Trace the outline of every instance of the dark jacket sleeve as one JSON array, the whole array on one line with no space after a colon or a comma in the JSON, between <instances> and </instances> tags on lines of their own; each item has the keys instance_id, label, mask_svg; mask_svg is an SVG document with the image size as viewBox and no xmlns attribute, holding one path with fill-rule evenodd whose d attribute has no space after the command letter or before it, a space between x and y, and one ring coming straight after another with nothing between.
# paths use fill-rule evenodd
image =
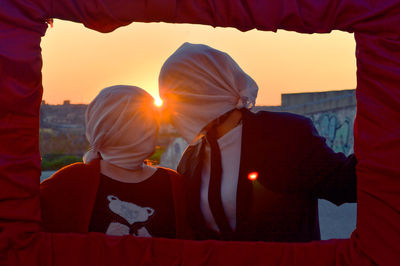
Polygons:
<instances>
[{"instance_id":1,"label":"dark jacket sleeve","mask_svg":"<svg viewBox=\"0 0 400 266\"><path fill-rule=\"evenodd\" d=\"M328 200L337 205L348 202L356 202L357 198L356 186L357 182L355 167L358 162L353 154L347 157L342 153L336 153L326 145L325 139L319 135L310 119L306 119L301 133L304 140L300 145L302 156L299 167L301 175L304 177L304 182L316 197Z\"/></svg>"}]
</instances>

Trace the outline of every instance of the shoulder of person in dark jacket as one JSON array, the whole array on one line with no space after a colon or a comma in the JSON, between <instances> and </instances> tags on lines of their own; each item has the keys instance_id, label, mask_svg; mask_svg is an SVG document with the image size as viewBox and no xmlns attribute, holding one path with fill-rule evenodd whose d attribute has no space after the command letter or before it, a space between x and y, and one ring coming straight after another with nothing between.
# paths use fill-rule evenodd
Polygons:
<instances>
[{"instance_id":1,"label":"shoulder of person in dark jacket","mask_svg":"<svg viewBox=\"0 0 400 266\"><path fill-rule=\"evenodd\" d=\"M336 153L326 145L326 140L317 131L312 121L307 117L291 113L262 111L256 113L252 113L246 110L243 113L247 123L247 134L252 136L247 138L252 146L255 154L253 160L259 161L260 167L267 166L265 170L268 178L260 181L277 192L294 193L300 192L311 193L317 197L326 199L338 205L343 203L356 201L356 176L355 167L357 161L354 155L346 156L342 153Z\"/></svg>"}]
</instances>

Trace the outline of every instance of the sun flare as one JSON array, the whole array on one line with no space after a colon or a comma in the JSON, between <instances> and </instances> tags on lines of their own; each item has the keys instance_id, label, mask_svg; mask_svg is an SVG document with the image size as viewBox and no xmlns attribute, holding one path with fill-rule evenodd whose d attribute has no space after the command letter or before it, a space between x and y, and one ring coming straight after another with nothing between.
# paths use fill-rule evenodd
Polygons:
<instances>
[{"instance_id":1,"label":"sun flare","mask_svg":"<svg viewBox=\"0 0 400 266\"><path fill-rule=\"evenodd\" d=\"M156 98L154 101L154 105L157 107L161 107L163 104L163 100L159 98Z\"/></svg>"}]
</instances>

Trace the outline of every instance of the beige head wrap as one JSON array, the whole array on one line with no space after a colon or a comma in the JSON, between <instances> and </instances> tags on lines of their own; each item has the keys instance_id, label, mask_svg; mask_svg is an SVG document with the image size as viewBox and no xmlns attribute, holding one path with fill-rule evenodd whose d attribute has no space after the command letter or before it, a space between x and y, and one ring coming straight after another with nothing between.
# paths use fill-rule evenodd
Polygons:
<instances>
[{"instance_id":1,"label":"beige head wrap","mask_svg":"<svg viewBox=\"0 0 400 266\"><path fill-rule=\"evenodd\" d=\"M150 156L154 151L157 136L158 126L157 120L155 114L152 96L140 88L132 86L124 86L120 85L106 88L102 90L96 98L90 103L86 112L86 136L90 144L91 148L84 156L84 162L86 163L101 156L105 161L122 168L134 170L142 168L144 160Z\"/></svg>"},{"instance_id":2,"label":"beige head wrap","mask_svg":"<svg viewBox=\"0 0 400 266\"><path fill-rule=\"evenodd\" d=\"M159 78L159 88L161 97L165 100L166 106L171 114L171 121L185 140L191 143L204 127L210 122L227 112L235 108L250 108L254 106L257 95L258 89L257 85L253 79L245 73L229 55L205 45L197 44L184 43L176 52L169 57L162 67Z\"/></svg>"}]
</instances>

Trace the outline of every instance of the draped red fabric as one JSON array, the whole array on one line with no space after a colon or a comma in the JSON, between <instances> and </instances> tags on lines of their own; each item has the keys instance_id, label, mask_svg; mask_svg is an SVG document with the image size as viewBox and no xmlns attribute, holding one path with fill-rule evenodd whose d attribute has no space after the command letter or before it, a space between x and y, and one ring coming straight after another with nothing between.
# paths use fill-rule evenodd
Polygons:
<instances>
[{"instance_id":1,"label":"draped red fabric","mask_svg":"<svg viewBox=\"0 0 400 266\"><path fill-rule=\"evenodd\" d=\"M367 1L359 0L180 0L2 0L0 11L0 265L79 265L174 264L224 264L319 265L366 265L375 263L379 265L396 265L400 260L400 139L400 3L396 0ZM357 49L357 113L354 130L356 155L358 159L358 213L357 228L350 240L332 240L304 244L189 241L124 237L110 237L100 234L52 234L40 232L40 210L39 197L40 157L38 147L39 108L42 94L40 40L47 28L45 21L52 17L79 22L97 31L106 32L135 21L156 21L205 24L216 26L229 26L244 30L255 28L274 31L280 29L309 33L329 32L337 29L356 33Z\"/></svg>"},{"instance_id":2,"label":"draped red fabric","mask_svg":"<svg viewBox=\"0 0 400 266\"><path fill-rule=\"evenodd\" d=\"M358 172L358 202L357 227L360 247L376 262L380 265L394 265L400 263L400 163L400 45L400 38L381 38L371 35L356 33L357 46L356 50L357 58L357 115L354 129L356 142L355 151L359 159Z\"/></svg>"},{"instance_id":3,"label":"draped red fabric","mask_svg":"<svg viewBox=\"0 0 400 266\"><path fill-rule=\"evenodd\" d=\"M349 240L334 240L299 244L243 242L201 241L181 241L168 239L136 238L131 236L121 237L112 237L97 233L83 234L57 234L37 233L30 237L29 245L24 248L11 248L6 251L8 265L108 265L246 265L259 265L263 264L274 265L309 265L312 258L312 265L342 265L350 263L346 256L338 255L348 250Z\"/></svg>"},{"instance_id":4,"label":"draped red fabric","mask_svg":"<svg viewBox=\"0 0 400 266\"><path fill-rule=\"evenodd\" d=\"M400 2L395 0L368 1L358 0L328 0L324 1L314 0L180 0L142 0L138 1L116 0L92 0L88 1L76 0L52 0L50 12L52 17L79 22L90 28L104 32L112 31L116 28L134 21L147 22L160 21L178 23L192 23L226 27L234 27L244 31L256 28L262 30L276 31L278 29L283 29L306 33L325 33L336 29L351 32L359 32L382 36L392 36L400 33L399 25Z\"/></svg>"}]
</instances>

